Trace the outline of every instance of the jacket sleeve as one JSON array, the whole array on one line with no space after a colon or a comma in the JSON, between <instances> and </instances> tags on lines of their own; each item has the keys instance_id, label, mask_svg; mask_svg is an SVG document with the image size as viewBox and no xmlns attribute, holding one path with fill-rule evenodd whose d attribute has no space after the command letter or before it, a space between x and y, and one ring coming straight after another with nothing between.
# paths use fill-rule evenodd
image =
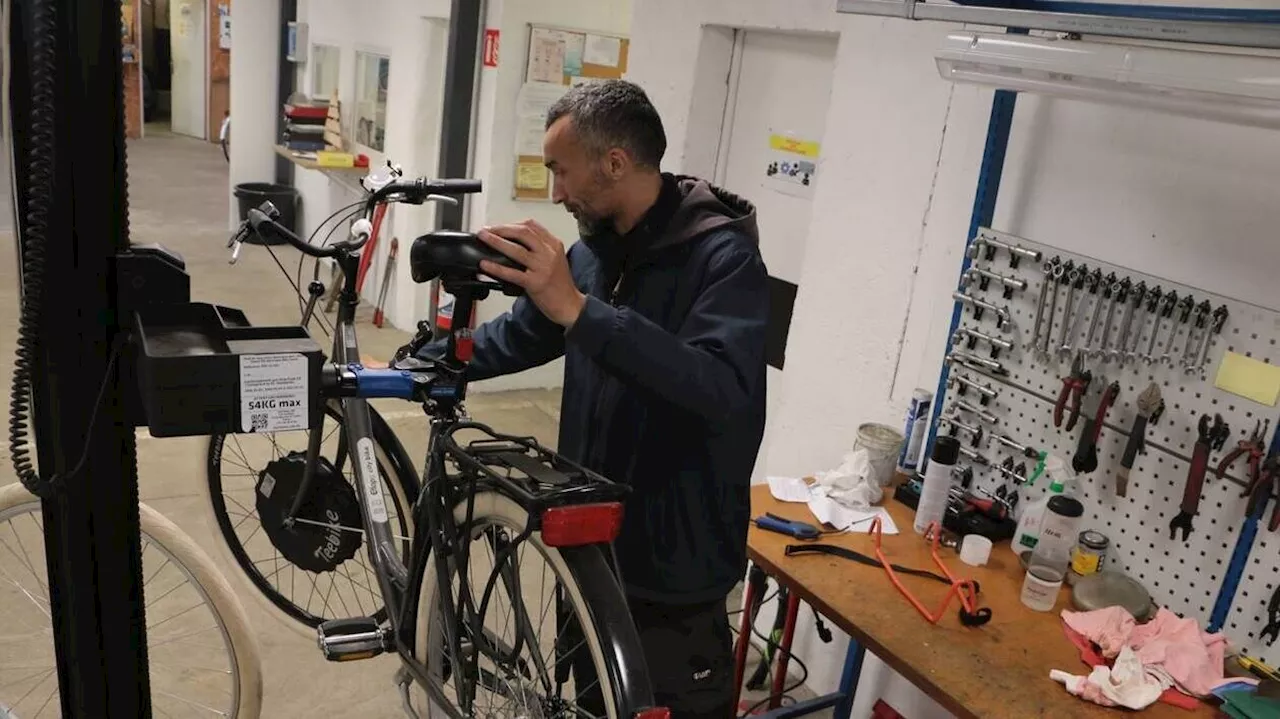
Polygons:
<instances>
[{"instance_id":1,"label":"jacket sleeve","mask_svg":"<svg viewBox=\"0 0 1280 719\"><path fill-rule=\"evenodd\" d=\"M563 328L545 317L527 297L519 296L511 310L496 318L480 325L473 334L473 355L466 372L468 381L477 381L514 373L544 364L561 356L565 345ZM442 356L446 350L447 338L430 342L419 353L419 357L430 358Z\"/></svg>"},{"instance_id":2,"label":"jacket sleeve","mask_svg":"<svg viewBox=\"0 0 1280 719\"><path fill-rule=\"evenodd\" d=\"M680 329L674 335L627 307L616 307L589 295L582 314L565 336L608 370L715 424L736 415L752 399L764 362L769 305L767 272L758 251L739 242L730 242L712 252L699 290Z\"/></svg>"}]
</instances>

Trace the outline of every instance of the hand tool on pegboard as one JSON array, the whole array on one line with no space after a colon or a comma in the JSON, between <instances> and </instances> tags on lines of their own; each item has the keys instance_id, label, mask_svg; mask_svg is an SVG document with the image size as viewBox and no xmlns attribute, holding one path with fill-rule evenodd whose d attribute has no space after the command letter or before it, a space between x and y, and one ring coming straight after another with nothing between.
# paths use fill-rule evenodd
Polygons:
<instances>
[{"instance_id":1,"label":"hand tool on pegboard","mask_svg":"<svg viewBox=\"0 0 1280 719\"><path fill-rule=\"evenodd\" d=\"M385 321L384 310L390 284L395 271L398 252L398 238L393 237L390 246L386 266L373 317L373 324L381 329Z\"/></svg>"},{"instance_id":2,"label":"hand tool on pegboard","mask_svg":"<svg viewBox=\"0 0 1280 719\"><path fill-rule=\"evenodd\" d=\"M1280 633L1280 587L1277 587L1271 596L1267 606L1268 618L1268 623L1259 633L1259 638L1265 640L1269 646L1273 645Z\"/></svg>"},{"instance_id":3,"label":"hand tool on pegboard","mask_svg":"<svg viewBox=\"0 0 1280 719\"><path fill-rule=\"evenodd\" d=\"M1113 313L1117 295L1121 284L1113 271L1105 277L1097 281L1096 286L1100 293L1094 304L1090 322L1082 349L1083 353L1087 356L1093 355L1095 351L1093 344L1102 314L1101 311L1104 305L1108 307L1107 315L1107 324L1109 324Z\"/></svg>"},{"instance_id":4,"label":"hand tool on pegboard","mask_svg":"<svg viewBox=\"0 0 1280 719\"><path fill-rule=\"evenodd\" d=\"M1145 437L1148 424L1156 422L1165 409L1165 404L1158 384L1152 381L1136 400L1137 414L1121 459L1120 467L1116 470L1116 496L1121 497L1127 496L1127 489L1130 472L1139 453L1145 453L1146 447Z\"/></svg>"},{"instance_id":5,"label":"hand tool on pegboard","mask_svg":"<svg viewBox=\"0 0 1280 719\"><path fill-rule=\"evenodd\" d=\"M1123 366L1127 360L1129 344L1129 338L1134 328L1134 321L1136 320L1139 335L1144 322L1141 312L1147 292L1147 286L1145 281L1140 281L1133 288L1129 295L1125 310L1125 315L1122 321L1121 332L1114 348L1105 353L1103 359L1104 363L1113 360Z\"/></svg>"},{"instance_id":6,"label":"hand tool on pegboard","mask_svg":"<svg viewBox=\"0 0 1280 719\"><path fill-rule=\"evenodd\" d=\"M1054 427L1062 427L1064 410L1069 408L1070 415L1064 428L1069 431L1073 429L1079 417L1082 398L1092 380L1092 373L1084 368L1082 353L1077 352L1072 362L1070 375L1062 378L1062 386L1053 410Z\"/></svg>"},{"instance_id":7,"label":"hand tool on pegboard","mask_svg":"<svg viewBox=\"0 0 1280 719\"><path fill-rule=\"evenodd\" d=\"M1198 424L1198 438L1195 444L1183 496L1180 505L1180 511L1171 521L1169 525L1171 539L1176 538L1177 530L1182 529L1182 541L1186 542L1190 535L1194 530L1192 519L1197 513L1204 481L1207 470L1210 453L1221 448L1230 434L1229 425L1225 422L1220 414L1215 414L1211 423L1208 414L1202 414Z\"/></svg>"},{"instance_id":8,"label":"hand tool on pegboard","mask_svg":"<svg viewBox=\"0 0 1280 719\"><path fill-rule=\"evenodd\" d=\"M1093 302L1093 308L1095 317L1103 299L1097 296L1103 281L1103 276L1099 269L1088 271L1086 266L1082 265L1079 271L1078 285L1073 285L1077 290L1077 294L1082 289L1088 294L1081 294L1070 326L1066 331L1062 342L1058 349L1060 355L1065 356L1071 353L1075 349L1076 341L1082 328L1085 316L1091 314L1084 309L1091 296L1095 296Z\"/></svg>"},{"instance_id":9,"label":"hand tool on pegboard","mask_svg":"<svg viewBox=\"0 0 1280 719\"><path fill-rule=\"evenodd\" d=\"M1063 320L1059 330L1058 336L1052 345L1046 344L1045 350L1046 354L1053 353L1061 354L1066 345L1069 333L1074 322L1073 317L1077 312L1075 302L1075 294L1083 288L1088 272L1087 266L1083 265L1076 267L1073 261L1069 260L1063 266L1062 282L1067 285L1067 293L1065 298ZM1079 304L1085 304L1082 297Z\"/></svg>"},{"instance_id":10,"label":"hand tool on pegboard","mask_svg":"<svg viewBox=\"0 0 1280 719\"><path fill-rule=\"evenodd\" d=\"M1113 291L1113 295L1103 323L1103 333L1098 347L1093 353L1105 364L1110 362L1114 353L1110 348L1112 333L1112 321L1117 305L1124 307L1129 307L1129 297L1132 290L1132 281L1127 277L1118 283Z\"/></svg>"},{"instance_id":11,"label":"hand tool on pegboard","mask_svg":"<svg viewBox=\"0 0 1280 719\"><path fill-rule=\"evenodd\" d=\"M1250 482L1242 496L1249 496L1245 511L1245 521L1238 536L1228 567L1214 605L1207 628L1210 633L1220 631L1230 610L1255 540L1259 521L1264 512L1272 491L1272 476L1276 464L1275 460L1280 450L1280 431L1273 435L1267 461L1271 465L1264 470L1262 461L1263 447L1262 443L1267 431L1265 426L1260 433L1255 426L1255 432L1219 463L1215 474L1220 478L1236 459L1245 453L1249 453Z\"/></svg>"},{"instance_id":12,"label":"hand tool on pegboard","mask_svg":"<svg viewBox=\"0 0 1280 719\"><path fill-rule=\"evenodd\" d=\"M1088 393L1083 403L1081 411L1084 417L1084 423L1075 453L1072 459L1072 466L1077 474L1090 474L1098 468L1098 458L1097 445L1106 416L1110 408L1114 403L1120 391L1120 384L1114 380L1108 384L1104 378L1094 384L1097 389Z\"/></svg>"},{"instance_id":13,"label":"hand tool on pegboard","mask_svg":"<svg viewBox=\"0 0 1280 719\"><path fill-rule=\"evenodd\" d=\"M1178 301L1177 291L1170 290L1168 294L1161 296L1159 286L1153 293L1153 301L1157 302L1157 306L1153 311L1153 324L1145 353L1141 358L1148 364L1156 363L1155 347L1159 338L1164 320L1170 318Z\"/></svg>"},{"instance_id":14,"label":"hand tool on pegboard","mask_svg":"<svg viewBox=\"0 0 1280 719\"><path fill-rule=\"evenodd\" d=\"M1210 327L1203 335L1194 362L1188 365L1184 371L1189 375L1200 373L1202 377L1205 372L1205 362L1212 337L1221 333L1229 316L1228 306L1224 304L1214 310Z\"/></svg>"},{"instance_id":15,"label":"hand tool on pegboard","mask_svg":"<svg viewBox=\"0 0 1280 719\"><path fill-rule=\"evenodd\" d=\"M1053 314L1056 310L1056 282L1054 274L1058 268L1061 259L1055 256L1043 265L1042 270L1044 275L1040 290L1032 335L1027 343L1026 348L1039 351L1041 337L1043 333L1046 305L1049 298L1050 289L1053 289L1054 306L1049 310L1049 320L1052 325Z\"/></svg>"}]
</instances>

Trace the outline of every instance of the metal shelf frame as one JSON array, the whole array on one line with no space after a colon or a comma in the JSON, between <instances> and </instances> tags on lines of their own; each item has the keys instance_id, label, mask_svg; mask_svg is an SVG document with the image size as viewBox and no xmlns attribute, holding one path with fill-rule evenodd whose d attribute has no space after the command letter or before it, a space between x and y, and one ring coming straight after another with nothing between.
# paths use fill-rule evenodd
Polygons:
<instances>
[{"instance_id":1,"label":"metal shelf frame","mask_svg":"<svg viewBox=\"0 0 1280 719\"><path fill-rule=\"evenodd\" d=\"M1078 34L1264 49L1280 49L1280 10L1218 9L1169 6L1119 5L1051 0L971 0L961 3L914 0L838 0L837 12L841 13L972 24Z\"/></svg>"},{"instance_id":2,"label":"metal shelf frame","mask_svg":"<svg viewBox=\"0 0 1280 719\"><path fill-rule=\"evenodd\" d=\"M1009 33L1025 34L1031 30L1099 35L1122 38L1216 45L1253 49L1280 49L1280 10L1218 9L1169 6L1108 4L1062 0L968 0L958 3L917 0L838 0L837 12L841 13L1005 27ZM959 277L963 277L971 263L967 250L980 228L993 223L1016 108L1018 92L998 89L994 94L972 212ZM847 719L855 697L866 648L850 639L838 693L843 695L833 715L837 719ZM926 452L932 447L948 383L950 366L944 359L932 405ZM963 307L956 303L952 313L944 357L953 351L952 338L960 323ZM800 713L786 713L788 719Z\"/></svg>"}]
</instances>

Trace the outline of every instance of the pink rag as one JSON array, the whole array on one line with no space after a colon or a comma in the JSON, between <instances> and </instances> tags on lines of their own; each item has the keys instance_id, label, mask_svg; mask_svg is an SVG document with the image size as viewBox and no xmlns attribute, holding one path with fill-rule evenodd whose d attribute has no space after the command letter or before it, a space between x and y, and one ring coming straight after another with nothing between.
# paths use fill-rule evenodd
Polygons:
<instances>
[{"instance_id":1,"label":"pink rag","mask_svg":"<svg viewBox=\"0 0 1280 719\"><path fill-rule=\"evenodd\" d=\"M1101 647L1103 656L1111 659L1125 646L1132 647L1144 666L1162 669L1184 692L1201 697L1208 696L1216 684L1222 683L1226 641L1220 633L1213 634L1202 631L1195 619L1185 619L1162 607L1149 623L1138 625L1127 611L1119 606L1087 612L1062 611L1062 619L1067 626Z\"/></svg>"}]
</instances>

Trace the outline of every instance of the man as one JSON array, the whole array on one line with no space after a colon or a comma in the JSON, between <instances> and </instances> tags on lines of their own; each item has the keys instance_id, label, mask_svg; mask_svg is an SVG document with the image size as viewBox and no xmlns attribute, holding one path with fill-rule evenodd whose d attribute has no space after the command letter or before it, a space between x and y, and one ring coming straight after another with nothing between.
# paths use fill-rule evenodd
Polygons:
<instances>
[{"instance_id":1,"label":"man","mask_svg":"<svg viewBox=\"0 0 1280 719\"><path fill-rule=\"evenodd\" d=\"M659 172L667 142L661 120L642 89L626 81L610 81L573 88L548 111L543 155L553 180L553 198L576 218L582 239L566 253L563 242L534 221L485 228L479 238L526 268L523 272L485 262L483 272L526 289L509 313L477 328L468 379L475 380L516 372L566 356L558 452L630 487L622 531L615 544L619 568L646 655L658 703L672 708L674 718L733 716L733 658L724 598L745 572L750 479L765 426L767 274L759 249L754 207L743 199L698 179Z\"/></svg>"}]
</instances>

